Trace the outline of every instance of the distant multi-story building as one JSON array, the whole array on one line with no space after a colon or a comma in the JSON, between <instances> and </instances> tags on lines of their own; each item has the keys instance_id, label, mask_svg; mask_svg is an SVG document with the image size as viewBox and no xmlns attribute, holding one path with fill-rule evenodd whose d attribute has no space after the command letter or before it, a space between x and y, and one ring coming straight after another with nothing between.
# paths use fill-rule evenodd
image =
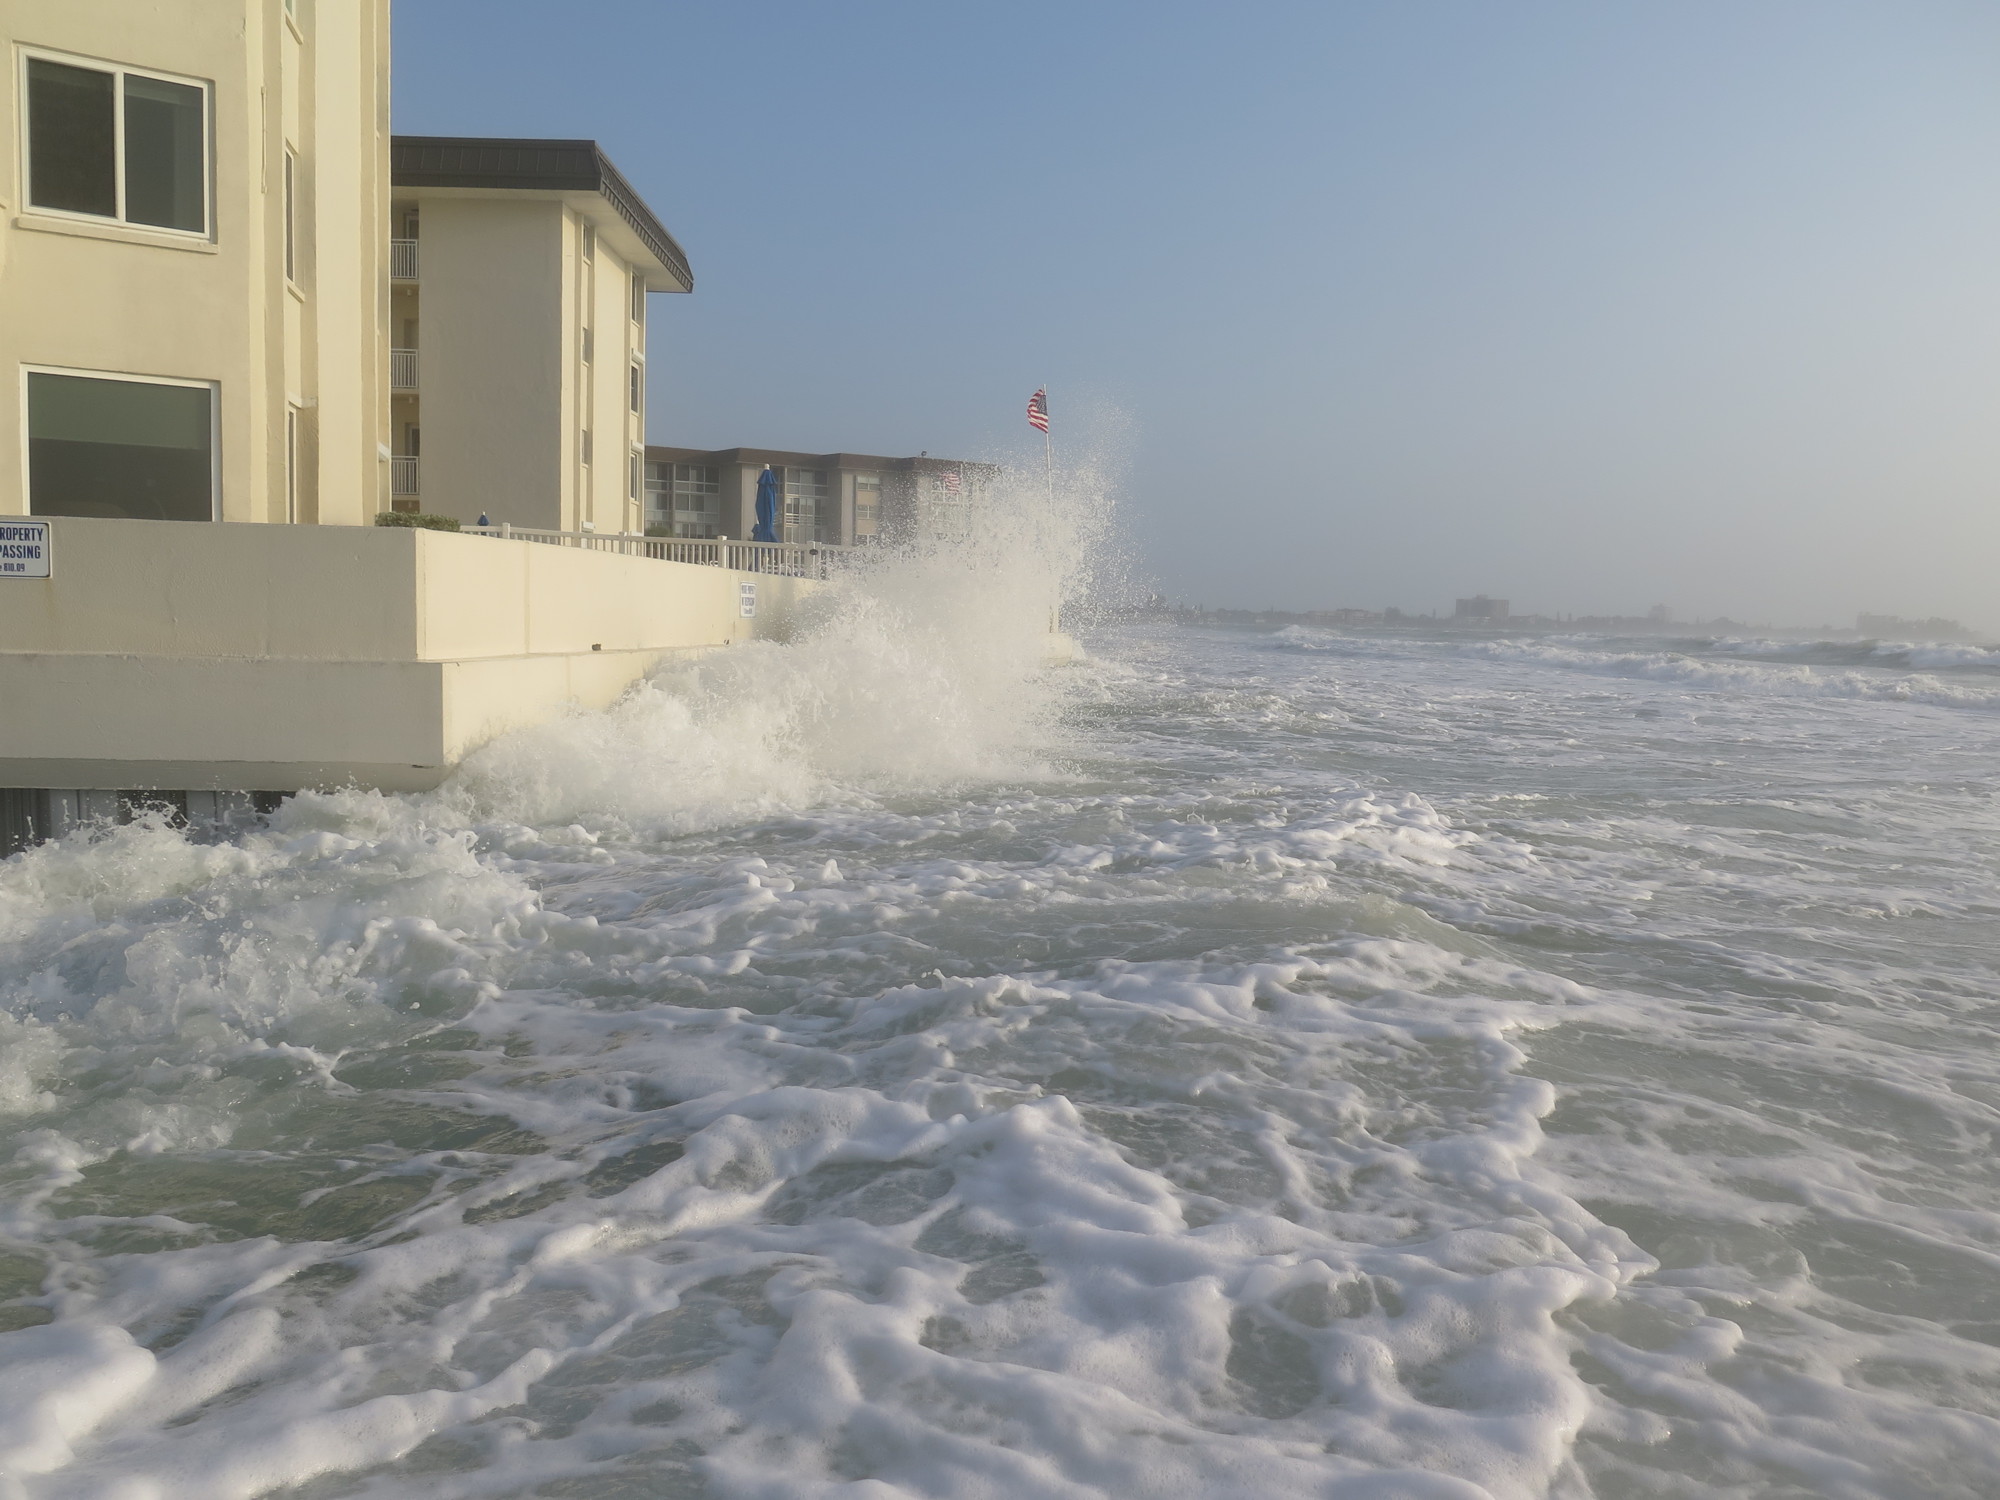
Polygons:
<instances>
[{"instance_id":1,"label":"distant multi-story building","mask_svg":"<svg viewBox=\"0 0 2000 1500\"><path fill-rule=\"evenodd\" d=\"M593 141L397 137L391 142L391 422L395 508L551 530L637 532L642 528L647 294L692 290L688 260L658 219Z\"/></svg>"},{"instance_id":2,"label":"distant multi-story building","mask_svg":"<svg viewBox=\"0 0 2000 1500\"><path fill-rule=\"evenodd\" d=\"M1509 601L1504 599L1493 599L1483 595L1467 599L1457 599L1453 618L1464 621L1480 621L1498 623L1507 621L1510 611Z\"/></svg>"},{"instance_id":3,"label":"distant multi-story building","mask_svg":"<svg viewBox=\"0 0 2000 1500\"><path fill-rule=\"evenodd\" d=\"M712 450L651 446L645 450L645 530L657 535L749 538L755 523L755 502L760 476L767 466L775 473L784 505L779 540L828 545L869 545L890 537L961 535L1001 471L997 465L929 457L897 458L841 452L822 454L743 448Z\"/></svg>"}]
</instances>

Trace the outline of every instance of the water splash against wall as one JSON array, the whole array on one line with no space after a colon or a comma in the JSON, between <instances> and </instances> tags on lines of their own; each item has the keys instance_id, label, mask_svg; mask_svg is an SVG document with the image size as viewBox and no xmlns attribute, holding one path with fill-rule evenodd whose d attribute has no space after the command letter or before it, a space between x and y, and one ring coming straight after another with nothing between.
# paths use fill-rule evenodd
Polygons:
<instances>
[{"instance_id":1,"label":"water splash against wall","mask_svg":"<svg viewBox=\"0 0 2000 1500\"><path fill-rule=\"evenodd\" d=\"M1045 772L1060 747L1064 681L1048 671L1065 623L1087 612L1113 570L1112 517L1095 469L1065 475L1051 495L1038 475L1009 474L992 488L971 534L866 551L805 608L789 641L734 648L664 670L607 714L578 715L504 740L472 756L436 805L471 822L504 818L528 824L609 818L660 832L684 831L808 805L847 789L878 793Z\"/></svg>"}]
</instances>

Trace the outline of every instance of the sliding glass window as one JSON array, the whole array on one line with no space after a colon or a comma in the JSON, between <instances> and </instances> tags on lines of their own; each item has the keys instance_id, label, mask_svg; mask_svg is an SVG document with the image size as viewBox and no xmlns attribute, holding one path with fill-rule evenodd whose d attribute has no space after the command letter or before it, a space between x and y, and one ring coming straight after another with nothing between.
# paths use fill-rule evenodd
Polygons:
<instances>
[{"instance_id":1,"label":"sliding glass window","mask_svg":"<svg viewBox=\"0 0 2000 1500\"><path fill-rule=\"evenodd\" d=\"M203 521L216 519L216 491L213 386L205 384L146 381L59 372L28 371L27 382L30 514Z\"/></svg>"},{"instance_id":2,"label":"sliding glass window","mask_svg":"<svg viewBox=\"0 0 2000 1500\"><path fill-rule=\"evenodd\" d=\"M717 466L680 464L672 466L673 531L676 536L687 538L711 538L716 537L720 523L720 470Z\"/></svg>"},{"instance_id":3,"label":"sliding glass window","mask_svg":"<svg viewBox=\"0 0 2000 1500\"><path fill-rule=\"evenodd\" d=\"M117 68L31 55L25 58L27 199L30 207L205 235L209 226L208 93L206 85Z\"/></svg>"}]
</instances>

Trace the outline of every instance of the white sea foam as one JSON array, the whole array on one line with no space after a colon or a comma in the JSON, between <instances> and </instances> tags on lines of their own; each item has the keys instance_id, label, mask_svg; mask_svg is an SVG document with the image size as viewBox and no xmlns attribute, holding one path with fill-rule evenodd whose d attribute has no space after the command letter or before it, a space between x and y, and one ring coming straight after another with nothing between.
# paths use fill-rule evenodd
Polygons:
<instances>
[{"instance_id":1,"label":"white sea foam","mask_svg":"<svg viewBox=\"0 0 2000 1500\"><path fill-rule=\"evenodd\" d=\"M2000 649L1948 642L1811 640L1751 638L1726 638L1704 643L1707 649L1728 654L1810 661L1817 659L1898 667L1935 668L1988 668L2000 666Z\"/></svg>"},{"instance_id":2,"label":"white sea foam","mask_svg":"<svg viewBox=\"0 0 2000 1500\"><path fill-rule=\"evenodd\" d=\"M1990 710L2000 707L2000 689L1953 682L1928 673L1889 674L1873 671L1845 670L1807 663L1749 662L1675 651L1604 650L1548 641L1506 640L1468 643L1460 648L1465 654L1500 661L1546 665L1609 676L1678 684L1704 689L1785 696L1836 698L1919 703L1942 707ZM1911 664L1959 665L1964 663L1936 660L1920 664L1913 659Z\"/></svg>"},{"instance_id":3,"label":"white sea foam","mask_svg":"<svg viewBox=\"0 0 2000 1500\"><path fill-rule=\"evenodd\" d=\"M1950 643L1879 643L1875 648L1876 655L1921 668L1992 667L2000 666L2000 649Z\"/></svg>"},{"instance_id":4,"label":"white sea foam","mask_svg":"<svg viewBox=\"0 0 2000 1500\"><path fill-rule=\"evenodd\" d=\"M12 1111L0 1224L1 1494L35 1500L312 1496L1484 1497L1758 1494L1979 1496L2000 1464L2000 1206L1986 1149L2000 1106L1991 993L1995 814L1986 720L1876 692L1830 719L1786 662L1683 658L1719 677L1606 643L1287 637L1163 630L1107 634L1084 665L1046 673L1037 655L1050 592L1005 584L1020 539L974 567L952 552L886 564L793 641L676 669L618 708L498 744L440 795L303 797L233 844L199 845L156 821L83 835L0 864L0 1107ZM1669 717L1670 693L1721 705Z\"/></svg>"},{"instance_id":5,"label":"white sea foam","mask_svg":"<svg viewBox=\"0 0 2000 1500\"><path fill-rule=\"evenodd\" d=\"M1309 651L1330 650L1341 644L1343 639L1338 633L1296 625L1288 625L1274 632L1273 639L1288 647Z\"/></svg>"}]
</instances>

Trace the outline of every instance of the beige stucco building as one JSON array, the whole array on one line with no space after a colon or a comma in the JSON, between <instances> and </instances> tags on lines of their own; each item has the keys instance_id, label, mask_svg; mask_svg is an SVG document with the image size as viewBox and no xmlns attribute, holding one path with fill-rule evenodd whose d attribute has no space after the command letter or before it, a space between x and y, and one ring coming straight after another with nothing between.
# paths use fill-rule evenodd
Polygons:
<instances>
[{"instance_id":1,"label":"beige stucco building","mask_svg":"<svg viewBox=\"0 0 2000 1500\"><path fill-rule=\"evenodd\" d=\"M690 292L693 278L679 245L593 141L396 137L391 146L393 188L392 415L396 507L548 530L637 532L642 529L648 292Z\"/></svg>"},{"instance_id":2,"label":"beige stucco building","mask_svg":"<svg viewBox=\"0 0 2000 1500\"><path fill-rule=\"evenodd\" d=\"M366 523L388 499L388 0L203 0L197 4L136 4L129 0L11 0L1 12L8 51L0 112L7 170L0 177L0 373L16 394L0 411L0 513L131 515L184 519Z\"/></svg>"},{"instance_id":3,"label":"beige stucco building","mask_svg":"<svg viewBox=\"0 0 2000 1500\"><path fill-rule=\"evenodd\" d=\"M575 708L603 706L664 660L777 633L826 566L811 549L652 543L625 536L643 528L646 297L692 287L687 258L591 141L390 140L388 0L1 0L0 375L15 397L0 407L0 849L160 797L186 810L329 783L408 789L434 785L485 739ZM567 534L557 545L376 526L379 513L418 508Z\"/></svg>"},{"instance_id":4,"label":"beige stucco building","mask_svg":"<svg viewBox=\"0 0 2000 1500\"><path fill-rule=\"evenodd\" d=\"M9 53L1 115L10 170L0 181L0 370L18 385L17 417L0 416L0 513L367 525L380 510L421 510L550 530L636 532L643 528L647 294L692 290L682 249L593 141L390 137L388 0L11 0L0 13Z\"/></svg>"}]
</instances>

